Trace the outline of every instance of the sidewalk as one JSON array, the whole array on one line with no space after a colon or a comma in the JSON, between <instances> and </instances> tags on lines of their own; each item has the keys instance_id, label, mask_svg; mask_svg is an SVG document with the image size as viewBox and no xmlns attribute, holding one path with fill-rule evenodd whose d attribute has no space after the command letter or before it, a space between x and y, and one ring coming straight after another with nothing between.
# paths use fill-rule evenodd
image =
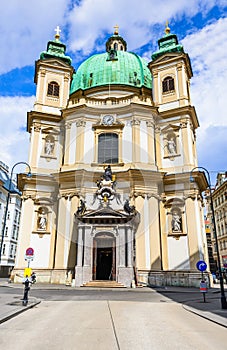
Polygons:
<instances>
[{"instance_id":1,"label":"sidewalk","mask_svg":"<svg viewBox=\"0 0 227 350\"><path fill-rule=\"evenodd\" d=\"M20 295L16 294L6 293L0 292L0 324L12 318L29 309L30 309L40 303L40 300L37 299L33 297L29 297L28 303L26 307L22 305L23 293L23 286L21 286L21 291ZM12 285L6 281L0 280L0 287L8 287Z\"/></svg>"},{"instance_id":2,"label":"sidewalk","mask_svg":"<svg viewBox=\"0 0 227 350\"><path fill-rule=\"evenodd\" d=\"M168 286L164 288L153 288L158 292L165 295L173 300L182 304L184 309L206 319L207 319L215 323L223 326L227 328L227 309L222 309L221 300L220 285L217 284L213 287L208 289L208 291L205 296L205 301L204 303L203 295L197 288L193 288L177 287ZM186 293L191 296L187 298L188 300L179 301L177 295L177 294L181 293ZM226 299L227 299L227 285L224 286Z\"/></svg>"},{"instance_id":3,"label":"sidewalk","mask_svg":"<svg viewBox=\"0 0 227 350\"><path fill-rule=\"evenodd\" d=\"M210 288L206 296L206 301L204 304L202 294L195 288L176 287L152 288L161 294L163 294L174 301L181 303L184 309L227 328L227 309L221 309L220 287L216 284L214 288ZM0 279L0 324L13 317L39 304L41 301L29 295L28 306L22 306L23 290L23 286L21 285L8 283L7 280ZM71 287L63 285L43 284L34 284L31 289L63 289L71 289ZM7 288L21 288L21 292L20 295L12 293L7 293ZM149 288L139 288L140 291L144 291L145 293L149 293ZM137 291L134 289L125 289L124 292ZM225 294L227 298L227 286L225 286ZM185 299L181 295L185 295ZM180 294L181 298L178 298Z\"/></svg>"}]
</instances>

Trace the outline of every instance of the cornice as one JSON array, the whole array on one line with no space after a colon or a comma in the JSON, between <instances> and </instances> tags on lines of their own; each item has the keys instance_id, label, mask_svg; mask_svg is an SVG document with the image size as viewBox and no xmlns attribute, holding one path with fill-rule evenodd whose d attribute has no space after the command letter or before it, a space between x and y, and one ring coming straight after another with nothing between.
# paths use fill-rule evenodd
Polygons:
<instances>
[{"instance_id":1,"label":"cornice","mask_svg":"<svg viewBox=\"0 0 227 350\"><path fill-rule=\"evenodd\" d=\"M30 132L31 132L31 128L33 125L35 123L41 126L42 125L41 122L59 123L62 121L62 117L58 115L50 114L45 113L36 111L31 111L27 113L27 131Z\"/></svg>"}]
</instances>

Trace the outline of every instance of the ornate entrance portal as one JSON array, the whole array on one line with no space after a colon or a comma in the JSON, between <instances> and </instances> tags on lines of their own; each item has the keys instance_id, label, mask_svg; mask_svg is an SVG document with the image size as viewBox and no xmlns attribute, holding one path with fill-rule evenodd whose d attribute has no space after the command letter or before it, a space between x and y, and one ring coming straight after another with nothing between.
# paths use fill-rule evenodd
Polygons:
<instances>
[{"instance_id":1,"label":"ornate entrance portal","mask_svg":"<svg viewBox=\"0 0 227 350\"><path fill-rule=\"evenodd\" d=\"M104 234L100 234L96 236L94 240L93 255L93 280L116 280L116 240L111 234L105 233Z\"/></svg>"},{"instance_id":2,"label":"ornate entrance portal","mask_svg":"<svg viewBox=\"0 0 227 350\"><path fill-rule=\"evenodd\" d=\"M95 195L95 199L90 206L90 209L86 208L90 198L85 199L87 200L80 199L80 204L75 215L75 226L77 234L77 253L75 271L75 285L78 286L84 285L92 280L111 280L122 284L127 287L130 287L134 278L135 248L135 234L139 221L139 216L134 206L130 206L128 198L123 204L121 195L116 193L116 184L113 178L110 166L108 166L105 171L101 180L97 182L98 189Z\"/></svg>"}]
</instances>

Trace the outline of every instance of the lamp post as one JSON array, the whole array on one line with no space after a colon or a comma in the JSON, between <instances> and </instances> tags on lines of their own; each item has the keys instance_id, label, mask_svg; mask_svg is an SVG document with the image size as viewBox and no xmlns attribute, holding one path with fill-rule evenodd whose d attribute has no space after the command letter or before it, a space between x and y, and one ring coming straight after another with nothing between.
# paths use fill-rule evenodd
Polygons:
<instances>
[{"instance_id":1,"label":"lamp post","mask_svg":"<svg viewBox=\"0 0 227 350\"><path fill-rule=\"evenodd\" d=\"M190 182L192 178L193 179L192 182L194 179L192 176L192 172L197 169L201 169L206 172L208 179L208 185L210 196L210 201L212 217L213 227L213 231L216 245L217 255L218 270L220 278L220 283L221 299L221 303L222 309L227 309L227 304L225 295L223 279L221 267L220 257L218 243L217 235L215 218L213 202L211 187L211 184L210 175L207 169L203 167L196 167L192 169L190 175Z\"/></svg>"},{"instance_id":2,"label":"lamp post","mask_svg":"<svg viewBox=\"0 0 227 350\"><path fill-rule=\"evenodd\" d=\"M13 165L11 172L9 184L9 188L7 196L5 211L3 224L2 229L1 241L0 250L0 263L1 265L1 260L3 244L5 232L7 216L9 203L10 198L10 194L12 181L13 171L16 166L20 164L25 164L29 168L29 172L27 174L28 177L31 177L31 169L29 164L25 162L18 162Z\"/></svg>"}]
</instances>

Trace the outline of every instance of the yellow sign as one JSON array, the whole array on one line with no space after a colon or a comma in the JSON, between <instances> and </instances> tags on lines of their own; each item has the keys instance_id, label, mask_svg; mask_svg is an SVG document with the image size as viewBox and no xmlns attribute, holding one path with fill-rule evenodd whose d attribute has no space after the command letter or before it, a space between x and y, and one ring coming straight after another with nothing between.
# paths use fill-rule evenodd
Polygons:
<instances>
[{"instance_id":1,"label":"yellow sign","mask_svg":"<svg viewBox=\"0 0 227 350\"><path fill-rule=\"evenodd\" d=\"M25 268L24 271L24 277L28 276L29 278L31 275L31 273L32 269L30 268Z\"/></svg>"}]
</instances>

